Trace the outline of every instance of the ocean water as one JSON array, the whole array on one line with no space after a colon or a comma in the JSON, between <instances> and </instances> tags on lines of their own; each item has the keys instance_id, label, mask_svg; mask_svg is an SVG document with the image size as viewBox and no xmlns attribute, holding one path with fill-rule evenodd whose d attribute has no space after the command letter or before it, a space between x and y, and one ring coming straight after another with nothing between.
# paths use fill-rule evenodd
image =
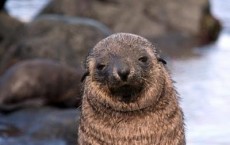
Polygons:
<instances>
[{"instance_id":1,"label":"ocean water","mask_svg":"<svg viewBox=\"0 0 230 145\"><path fill-rule=\"evenodd\" d=\"M230 13L229 15L230 9L230 0L210 0L211 4L211 8L214 16L219 19L222 23L224 27L226 27L230 28Z\"/></svg>"},{"instance_id":2,"label":"ocean water","mask_svg":"<svg viewBox=\"0 0 230 145\"><path fill-rule=\"evenodd\" d=\"M32 20L46 4L50 2L50 0L8 0L6 4L6 8L10 15L19 19L24 22L28 22Z\"/></svg>"},{"instance_id":3,"label":"ocean water","mask_svg":"<svg viewBox=\"0 0 230 145\"><path fill-rule=\"evenodd\" d=\"M173 64L172 69L173 77L176 82L176 86L182 98L181 103L185 114L187 139L188 145L230 145L230 139L229 137L230 133L230 106L229 108L230 99L230 48L225 41L230 41L229 34L224 34L224 31L220 37L219 41L212 45L201 48L193 49L202 56L198 58L186 60L176 60Z\"/></svg>"},{"instance_id":4,"label":"ocean water","mask_svg":"<svg viewBox=\"0 0 230 145\"><path fill-rule=\"evenodd\" d=\"M181 103L185 113L186 123L186 127L187 139L188 145L230 145L230 137L229 139L230 131L230 105L229 107L230 99L230 0L211 0L211 9L214 15L223 25L223 29L220 34L217 41L213 44L206 46L202 48L194 48L194 52L200 55L199 57L182 60L177 60L173 64L173 73L174 79L178 82L176 85L180 94L181 94L182 99Z\"/></svg>"},{"instance_id":5,"label":"ocean water","mask_svg":"<svg viewBox=\"0 0 230 145\"><path fill-rule=\"evenodd\" d=\"M170 62L173 78L177 83L175 84L181 97L181 105L184 111L186 122L186 129L187 145L230 145L230 93L230 0L210 0L211 4L211 9L214 15L223 24L224 28L220 34L218 40L213 44L200 48L194 48L193 53L199 54L198 57L178 59L173 60ZM32 20L43 6L48 3L48 0L9 0L6 6L11 15L18 18L23 21L28 22Z\"/></svg>"}]
</instances>

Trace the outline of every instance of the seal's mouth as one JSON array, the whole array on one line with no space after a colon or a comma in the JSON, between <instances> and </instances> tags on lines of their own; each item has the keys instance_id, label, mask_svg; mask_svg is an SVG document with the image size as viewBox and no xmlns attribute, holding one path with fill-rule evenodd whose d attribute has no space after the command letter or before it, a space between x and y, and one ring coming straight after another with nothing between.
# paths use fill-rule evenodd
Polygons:
<instances>
[{"instance_id":1,"label":"seal's mouth","mask_svg":"<svg viewBox=\"0 0 230 145\"><path fill-rule=\"evenodd\" d=\"M111 94L115 97L119 99L119 101L121 101L127 103L136 101L138 95L141 91L142 89L143 88L139 86L137 87L138 86L128 85L122 85L122 86L110 88Z\"/></svg>"}]
</instances>

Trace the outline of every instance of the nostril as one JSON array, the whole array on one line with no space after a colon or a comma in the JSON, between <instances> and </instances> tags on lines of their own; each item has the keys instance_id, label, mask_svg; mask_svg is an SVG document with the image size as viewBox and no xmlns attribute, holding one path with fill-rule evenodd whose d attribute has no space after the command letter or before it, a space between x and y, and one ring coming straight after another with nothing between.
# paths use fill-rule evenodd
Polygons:
<instances>
[{"instance_id":1,"label":"nostril","mask_svg":"<svg viewBox=\"0 0 230 145\"><path fill-rule=\"evenodd\" d=\"M122 81L127 81L128 77L130 73L131 72L127 69L125 70L119 70L118 73L119 76Z\"/></svg>"}]
</instances>

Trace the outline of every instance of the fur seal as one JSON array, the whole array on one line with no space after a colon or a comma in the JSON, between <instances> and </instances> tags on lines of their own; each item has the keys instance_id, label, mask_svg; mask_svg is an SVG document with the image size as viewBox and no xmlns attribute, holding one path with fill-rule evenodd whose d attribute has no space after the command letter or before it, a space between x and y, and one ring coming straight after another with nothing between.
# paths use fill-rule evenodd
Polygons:
<instances>
[{"instance_id":1,"label":"fur seal","mask_svg":"<svg viewBox=\"0 0 230 145\"><path fill-rule=\"evenodd\" d=\"M46 59L35 59L33 60L28 60L20 62L16 64L11 67L1 76L0 81L0 111L6 112L15 110L21 108L26 107L48 105L53 105L63 107L76 107L81 101L80 79L83 72L69 66L61 64L57 61Z\"/></svg>"},{"instance_id":2,"label":"fur seal","mask_svg":"<svg viewBox=\"0 0 230 145\"><path fill-rule=\"evenodd\" d=\"M170 76L165 66L165 61L159 55L155 47L146 39L137 35L126 33L116 33L100 41L90 52L86 59L86 72L82 80L84 80L84 90L82 103L80 124L78 130L79 136L78 141L79 145L100 145L104 144L109 145L185 145L185 138L183 112L179 105L179 97L174 87Z\"/></svg>"}]
</instances>

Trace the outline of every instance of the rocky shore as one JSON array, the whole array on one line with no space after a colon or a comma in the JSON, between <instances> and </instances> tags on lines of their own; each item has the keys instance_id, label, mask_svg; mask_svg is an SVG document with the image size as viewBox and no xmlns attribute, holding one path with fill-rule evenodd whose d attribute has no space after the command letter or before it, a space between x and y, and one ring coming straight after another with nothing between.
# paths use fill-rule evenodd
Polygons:
<instances>
[{"instance_id":1,"label":"rocky shore","mask_svg":"<svg viewBox=\"0 0 230 145\"><path fill-rule=\"evenodd\" d=\"M129 32L144 36L150 40L158 47L162 50L162 54L168 59L180 56L179 52L185 53L195 46L209 43L214 40L220 29L218 21L211 16L207 9L208 5L208 0L202 0L198 1L190 0L185 1L181 0L172 1L168 0L142 0L144 1L132 0L54 0L49 3L33 21L29 23L23 23L9 16L6 11L2 9L0 13L0 122L0 145L76 145L79 114L78 107L80 107L82 88L80 80L83 71L84 59L89 50L99 41L112 33L121 32Z\"/></svg>"}]
</instances>

